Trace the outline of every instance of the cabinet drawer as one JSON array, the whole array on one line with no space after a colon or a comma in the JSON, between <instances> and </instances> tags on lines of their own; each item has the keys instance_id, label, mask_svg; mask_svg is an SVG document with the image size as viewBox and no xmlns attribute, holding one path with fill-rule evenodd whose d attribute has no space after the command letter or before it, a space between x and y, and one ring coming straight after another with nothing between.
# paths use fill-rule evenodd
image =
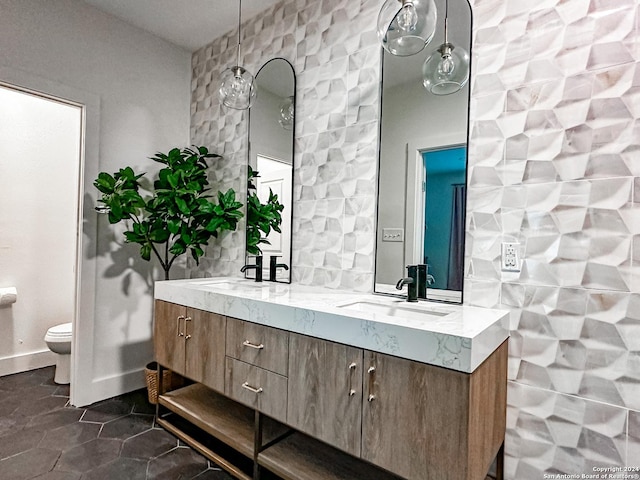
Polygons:
<instances>
[{"instance_id":1,"label":"cabinet drawer","mask_svg":"<svg viewBox=\"0 0 640 480\"><path fill-rule=\"evenodd\" d=\"M235 400L259 411L277 420L286 421L287 389L287 378L264 369L227 357L226 361L225 394Z\"/></svg>"},{"instance_id":2,"label":"cabinet drawer","mask_svg":"<svg viewBox=\"0 0 640 480\"><path fill-rule=\"evenodd\" d=\"M240 320L229 318L227 322L226 347L226 352L228 356L282 375L287 376L289 332Z\"/></svg>"}]
</instances>

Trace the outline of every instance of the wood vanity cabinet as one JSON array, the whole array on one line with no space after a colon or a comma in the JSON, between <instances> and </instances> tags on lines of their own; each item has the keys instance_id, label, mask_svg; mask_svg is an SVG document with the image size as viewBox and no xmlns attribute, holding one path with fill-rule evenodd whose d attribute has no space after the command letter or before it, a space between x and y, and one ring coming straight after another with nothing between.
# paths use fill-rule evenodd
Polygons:
<instances>
[{"instance_id":1,"label":"wood vanity cabinet","mask_svg":"<svg viewBox=\"0 0 640 480\"><path fill-rule=\"evenodd\" d=\"M362 450L361 458L408 479L484 480L487 472L503 443L506 424L506 392L507 344L506 342L471 374L455 371L374 352L365 352L365 375L363 387Z\"/></svg>"},{"instance_id":2,"label":"wood vanity cabinet","mask_svg":"<svg viewBox=\"0 0 640 480\"><path fill-rule=\"evenodd\" d=\"M215 390L223 392L225 371L224 367L226 318L216 314L167 302L155 300L154 327L154 341L156 360L159 364L174 371L179 374Z\"/></svg>"},{"instance_id":3,"label":"wood vanity cabinet","mask_svg":"<svg viewBox=\"0 0 640 480\"><path fill-rule=\"evenodd\" d=\"M484 480L488 469L503 445L506 413L507 345L506 341L471 374L400 358L156 300L154 339L157 363L198 382L159 396L158 423L241 480ZM226 455L217 452L221 442L223 451L229 447L243 456L239 463L228 461ZM502 464L499 460L497 478L502 479Z\"/></svg>"},{"instance_id":4,"label":"wood vanity cabinet","mask_svg":"<svg viewBox=\"0 0 640 480\"><path fill-rule=\"evenodd\" d=\"M506 392L506 342L472 374L464 373L296 334L290 335L288 414L287 424L342 450L410 480L436 479L441 480L483 480L503 441L505 426Z\"/></svg>"}]
</instances>

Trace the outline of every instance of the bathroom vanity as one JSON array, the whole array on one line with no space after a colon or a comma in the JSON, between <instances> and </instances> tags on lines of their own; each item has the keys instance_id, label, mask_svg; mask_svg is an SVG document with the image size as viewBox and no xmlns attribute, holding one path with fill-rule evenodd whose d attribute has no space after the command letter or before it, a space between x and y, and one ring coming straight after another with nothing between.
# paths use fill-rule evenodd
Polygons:
<instances>
[{"instance_id":1,"label":"bathroom vanity","mask_svg":"<svg viewBox=\"0 0 640 480\"><path fill-rule=\"evenodd\" d=\"M422 302L414 305L391 298L296 285L258 283L232 277L158 282L155 287L154 345L158 364L188 378L187 386L159 395L158 423L239 479L340 479L483 480L497 456L497 474L501 477L506 408L508 314L504 311Z\"/></svg>"}]
</instances>

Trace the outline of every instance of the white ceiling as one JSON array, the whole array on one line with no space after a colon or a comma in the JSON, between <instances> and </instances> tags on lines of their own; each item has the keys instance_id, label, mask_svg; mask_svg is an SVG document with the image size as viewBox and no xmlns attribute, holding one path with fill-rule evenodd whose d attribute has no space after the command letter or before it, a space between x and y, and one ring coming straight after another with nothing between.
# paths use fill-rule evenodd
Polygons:
<instances>
[{"instance_id":1,"label":"white ceiling","mask_svg":"<svg viewBox=\"0 0 640 480\"><path fill-rule=\"evenodd\" d=\"M83 0L101 10L149 32L189 51L194 51L235 28L238 23L238 1L230 0ZM274 5L278 0L242 0L242 19L246 20Z\"/></svg>"}]
</instances>

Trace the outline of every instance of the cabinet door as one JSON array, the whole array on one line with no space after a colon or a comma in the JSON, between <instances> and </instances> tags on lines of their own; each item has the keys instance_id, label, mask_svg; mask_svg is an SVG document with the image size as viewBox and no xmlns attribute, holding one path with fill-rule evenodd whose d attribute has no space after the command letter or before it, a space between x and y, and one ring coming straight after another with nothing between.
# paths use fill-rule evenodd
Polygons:
<instances>
[{"instance_id":1,"label":"cabinet door","mask_svg":"<svg viewBox=\"0 0 640 480\"><path fill-rule=\"evenodd\" d=\"M363 350L331 342L295 334L290 334L289 347L289 372L287 406L287 423L297 429L356 456L360 455Z\"/></svg>"},{"instance_id":2,"label":"cabinet door","mask_svg":"<svg viewBox=\"0 0 640 480\"><path fill-rule=\"evenodd\" d=\"M373 352L365 352L365 369L362 428L362 458L410 480L438 479L443 480L458 480L467 479L469 374L432 366Z\"/></svg>"},{"instance_id":3,"label":"cabinet door","mask_svg":"<svg viewBox=\"0 0 640 480\"><path fill-rule=\"evenodd\" d=\"M185 361L184 330L186 311L186 307L159 300L155 300L154 323L154 344L156 361L163 366L168 368L182 375L185 375Z\"/></svg>"},{"instance_id":4,"label":"cabinet door","mask_svg":"<svg viewBox=\"0 0 640 480\"><path fill-rule=\"evenodd\" d=\"M186 346L185 365L185 376L195 381L202 383L208 387L224 393L225 365L225 331L226 318L220 315L196 309L188 308L186 312L185 326L185 340Z\"/></svg>"}]
</instances>

